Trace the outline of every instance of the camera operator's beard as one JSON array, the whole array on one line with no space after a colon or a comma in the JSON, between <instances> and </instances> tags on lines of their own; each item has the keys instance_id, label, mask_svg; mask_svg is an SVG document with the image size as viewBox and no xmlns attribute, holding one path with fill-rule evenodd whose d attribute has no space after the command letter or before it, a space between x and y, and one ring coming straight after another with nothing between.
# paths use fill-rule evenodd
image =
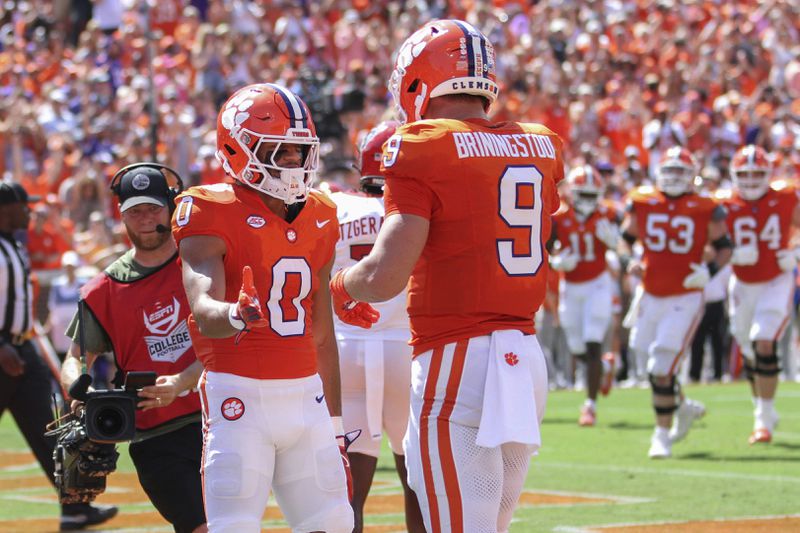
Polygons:
<instances>
[{"instance_id":1,"label":"camera operator's beard","mask_svg":"<svg viewBox=\"0 0 800 533\"><path fill-rule=\"evenodd\" d=\"M131 241L136 248L142 251L153 251L158 249L166 243L171 237L171 232L166 232L162 233L158 232L154 232L149 234L138 234L129 230L128 234Z\"/></svg>"}]
</instances>

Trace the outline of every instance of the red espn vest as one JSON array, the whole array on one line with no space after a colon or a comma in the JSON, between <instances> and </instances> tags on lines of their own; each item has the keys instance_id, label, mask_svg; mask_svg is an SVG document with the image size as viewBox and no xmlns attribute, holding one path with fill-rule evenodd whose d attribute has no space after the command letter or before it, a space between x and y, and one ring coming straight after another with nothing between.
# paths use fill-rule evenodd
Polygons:
<instances>
[{"instance_id":1,"label":"red espn vest","mask_svg":"<svg viewBox=\"0 0 800 533\"><path fill-rule=\"evenodd\" d=\"M155 371L159 376L177 374L192 364L196 359L187 324L190 309L182 283L181 273L176 254L174 258L150 275L131 282L122 282L112 278L105 271L94 278L82 288L81 294L88 308L111 340L117 367L124 373L131 371ZM171 420L200 411L199 395L195 389L180 397L169 406L136 412L136 425L139 430L151 429Z\"/></svg>"}]
</instances>

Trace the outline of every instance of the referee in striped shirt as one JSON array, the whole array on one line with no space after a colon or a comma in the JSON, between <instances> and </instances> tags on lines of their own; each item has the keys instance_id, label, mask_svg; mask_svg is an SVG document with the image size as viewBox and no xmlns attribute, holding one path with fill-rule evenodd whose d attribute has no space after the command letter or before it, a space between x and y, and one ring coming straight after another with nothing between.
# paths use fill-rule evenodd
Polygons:
<instances>
[{"instance_id":1,"label":"referee in striped shirt","mask_svg":"<svg viewBox=\"0 0 800 533\"><path fill-rule=\"evenodd\" d=\"M14 232L27 229L30 219L29 198L23 187L0 182L0 417L6 409L10 410L33 453L50 480L54 484L54 465L53 454L55 438L44 438L45 426L54 419L51 403L51 374L30 339L33 337L33 297L28 256L23 245L15 239ZM61 508L61 530L82 529L86 526L101 523L113 517L118 512L116 507L95 507L88 504L63 504Z\"/></svg>"}]
</instances>

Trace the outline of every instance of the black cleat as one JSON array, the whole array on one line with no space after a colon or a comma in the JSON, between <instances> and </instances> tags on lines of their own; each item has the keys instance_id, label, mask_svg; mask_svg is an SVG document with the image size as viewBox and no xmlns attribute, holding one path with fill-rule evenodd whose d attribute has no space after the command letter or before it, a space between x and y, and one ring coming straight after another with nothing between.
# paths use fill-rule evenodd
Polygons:
<instances>
[{"instance_id":1,"label":"black cleat","mask_svg":"<svg viewBox=\"0 0 800 533\"><path fill-rule=\"evenodd\" d=\"M93 506L87 503L80 503L78 504L66 504L62 506L62 512L60 520L60 531L82 530L86 527L103 523L111 519L117 515L119 509L115 506L107 506L101 505Z\"/></svg>"}]
</instances>

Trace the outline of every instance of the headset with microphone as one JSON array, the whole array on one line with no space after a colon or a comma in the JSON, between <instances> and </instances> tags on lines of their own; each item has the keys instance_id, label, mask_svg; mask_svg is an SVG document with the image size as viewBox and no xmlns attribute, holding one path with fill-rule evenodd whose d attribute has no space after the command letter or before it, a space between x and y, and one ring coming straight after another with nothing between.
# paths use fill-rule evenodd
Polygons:
<instances>
[{"instance_id":1,"label":"headset with microphone","mask_svg":"<svg viewBox=\"0 0 800 533\"><path fill-rule=\"evenodd\" d=\"M111 179L109 187L115 196L120 197L122 178L129 173L138 170L146 170L149 178L153 171L157 172L159 176L163 177L167 182L166 196L168 209L171 217L175 209L175 199L184 189L183 180L175 170L168 166L154 162L141 162L128 165L119 170ZM159 233L169 233L172 229L161 224L157 224L155 230ZM175 187L169 187L167 173L171 174L176 183Z\"/></svg>"}]
</instances>

